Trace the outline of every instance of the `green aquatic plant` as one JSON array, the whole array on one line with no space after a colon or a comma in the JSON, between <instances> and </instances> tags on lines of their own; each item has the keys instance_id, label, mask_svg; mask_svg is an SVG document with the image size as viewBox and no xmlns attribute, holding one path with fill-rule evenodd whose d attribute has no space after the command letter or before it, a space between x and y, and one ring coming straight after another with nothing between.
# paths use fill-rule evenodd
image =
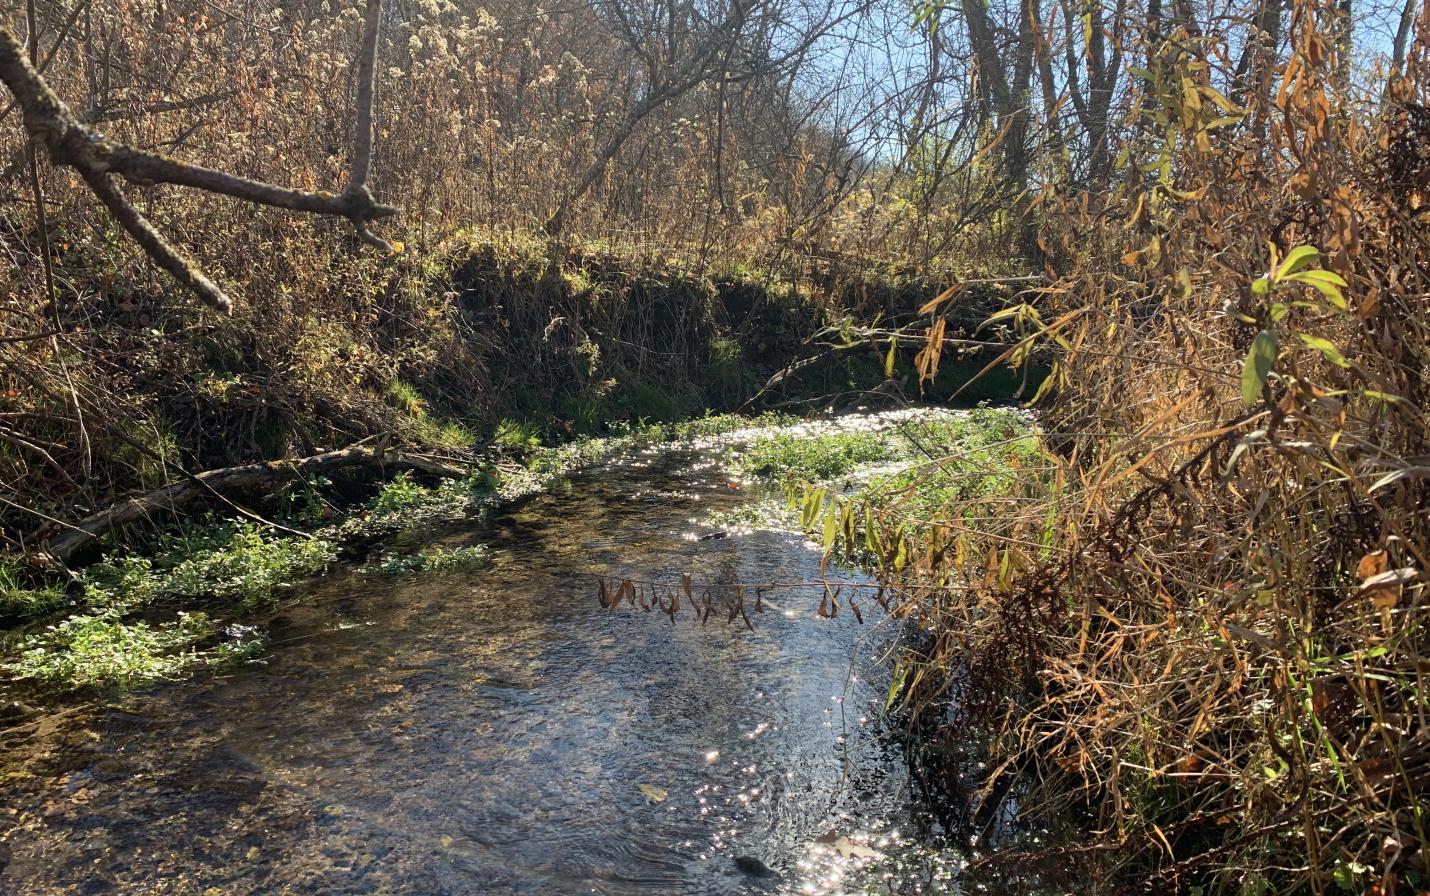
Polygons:
<instances>
[{"instance_id":1,"label":"green aquatic plant","mask_svg":"<svg viewBox=\"0 0 1430 896\"><path fill-rule=\"evenodd\" d=\"M410 573L482 569L490 564L489 551L481 544L454 548L436 548L405 554L388 554L378 561L363 568L363 572L375 572L387 575L398 575Z\"/></svg>"},{"instance_id":2,"label":"green aquatic plant","mask_svg":"<svg viewBox=\"0 0 1430 896\"><path fill-rule=\"evenodd\" d=\"M228 668L258 659L267 645L267 637L254 627L234 624L219 632L209 616L201 612L181 612L168 622L127 621L117 609L108 609L72 616L24 639L15 660L0 665L0 669L19 678L70 688L93 686L122 687L178 678L198 668ZM223 640L203 650L198 645L217 636Z\"/></svg>"},{"instance_id":3,"label":"green aquatic plant","mask_svg":"<svg viewBox=\"0 0 1430 896\"><path fill-rule=\"evenodd\" d=\"M277 537L255 523L219 523L162 540L160 549L151 557L124 555L108 558L80 573L88 604L124 610L154 603L161 599L236 599L252 605L269 599L275 591L322 570L337 557L333 544L320 538Z\"/></svg>"},{"instance_id":4,"label":"green aquatic plant","mask_svg":"<svg viewBox=\"0 0 1430 896\"><path fill-rule=\"evenodd\" d=\"M202 613L180 613L172 622L162 625L123 621L117 610L105 610L94 613L75 615L23 640L18 658L0 668L18 677L75 687L95 685L125 685L175 677L187 669L208 660L192 650L194 644L212 633L208 617Z\"/></svg>"},{"instance_id":5,"label":"green aquatic plant","mask_svg":"<svg viewBox=\"0 0 1430 896\"><path fill-rule=\"evenodd\" d=\"M739 459L737 465L739 471L748 475L775 480L823 481L847 474L862 465L895 459L895 450L885 435L871 432L823 434L812 438L797 434L779 432L759 437Z\"/></svg>"}]
</instances>

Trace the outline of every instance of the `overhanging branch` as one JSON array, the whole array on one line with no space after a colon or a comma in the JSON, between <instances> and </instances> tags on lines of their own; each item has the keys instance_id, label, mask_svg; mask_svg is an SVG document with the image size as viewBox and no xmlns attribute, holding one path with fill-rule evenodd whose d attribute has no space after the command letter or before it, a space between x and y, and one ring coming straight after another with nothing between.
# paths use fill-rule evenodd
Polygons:
<instances>
[{"instance_id":1,"label":"overhanging branch","mask_svg":"<svg viewBox=\"0 0 1430 896\"><path fill-rule=\"evenodd\" d=\"M46 149L54 165L73 167L119 223L155 263L209 305L226 313L233 308L229 297L173 245L168 242L123 195L113 181L115 174L137 185L169 184L190 187L266 206L349 219L363 240L387 250L389 244L369 232L369 223L398 214L397 207L376 203L366 184L371 155L373 72L381 0L369 0L361 69L366 89L360 89L353 177L343 194L292 189L168 158L113 141L81 123L29 61L19 41L8 27L0 25L0 80L10 89L22 111L27 132Z\"/></svg>"}]
</instances>

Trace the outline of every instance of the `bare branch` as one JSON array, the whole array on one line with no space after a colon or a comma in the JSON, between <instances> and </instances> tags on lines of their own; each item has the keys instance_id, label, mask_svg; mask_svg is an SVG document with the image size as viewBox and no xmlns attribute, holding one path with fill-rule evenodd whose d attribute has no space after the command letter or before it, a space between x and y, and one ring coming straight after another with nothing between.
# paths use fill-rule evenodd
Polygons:
<instances>
[{"instance_id":1,"label":"bare branch","mask_svg":"<svg viewBox=\"0 0 1430 896\"><path fill-rule=\"evenodd\" d=\"M107 172L87 166L76 165L77 169L96 196L120 225L129 233L155 263L210 306L225 313L232 312L232 300L198 268L167 241L120 192Z\"/></svg>"},{"instance_id":2,"label":"bare branch","mask_svg":"<svg viewBox=\"0 0 1430 896\"><path fill-rule=\"evenodd\" d=\"M452 478L464 476L468 471L460 467L380 446L372 449L355 446L286 462L261 462L191 474L184 479L98 512L51 538L44 546L45 553L62 562L115 527L142 519L156 513L171 512L206 495L243 488L270 487L289 481L359 465L413 469L431 475Z\"/></svg>"},{"instance_id":3,"label":"bare branch","mask_svg":"<svg viewBox=\"0 0 1430 896\"><path fill-rule=\"evenodd\" d=\"M123 227L130 233L154 262L209 305L226 313L232 310L232 302L223 291L160 234L121 194L110 176L118 175L139 186L163 183L192 187L266 206L348 218L364 241L388 250L391 246L368 230L370 222L398 214L396 207L376 203L366 185L371 155L374 64L381 0L369 0L360 76L353 174L347 190L340 195L287 188L172 159L112 141L81 123L26 58L19 41L8 28L0 25L0 79L11 90L22 110L26 128L36 141L45 146L54 164L74 168Z\"/></svg>"},{"instance_id":4,"label":"bare branch","mask_svg":"<svg viewBox=\"0 0 1430 896\"><path fill-rule=\"evenodd\" d=\"M369 175L374 127L372 114L374 98L375 63L380 26L382 0L368 0L366 18L359 64L357 90L353 164L348 191L364 190Z\"/></svg>"}]
</instances>

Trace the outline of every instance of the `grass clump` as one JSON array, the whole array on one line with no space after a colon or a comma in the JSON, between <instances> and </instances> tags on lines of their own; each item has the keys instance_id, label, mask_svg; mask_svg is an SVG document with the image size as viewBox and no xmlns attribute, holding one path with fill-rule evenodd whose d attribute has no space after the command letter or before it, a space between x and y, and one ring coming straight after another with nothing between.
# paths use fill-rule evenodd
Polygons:
<instances>
[{"instance_id":1,"label":"grass clump","mask_svg":"<svg viewBox=\"0 0 1430 896\"><path fill-rule=\"evenodd\" d=\"M525 455L535 451L542 446L542 430L540 426L529 421L521 421L504 417L498 425L493 436L493 442L501 450L519 456Z\"/></svg>"},{"instance_id":2,"label":"grass clump","mask_svg":"<svg viewBox=\"0 0 1430 896\"><path fill-rule=\"evenodd\" d=\"M414 418L420 418L425 415L427 408L427 403L414 386L400 379L393 379L384 390L384 399L392 407Z\"/></svg>"},{"instance_id":3,"label":"grass clump","mask_svg":"<svg viewBox=\"0 0 1430 896\"><path fill-rule=\"evenodd\" d=\"M31 587L26 584L20 561L0 558L0 618L23 621L43 616L53 612L66 604L70 598L62 588L53 584Z\"/></svg>"}]
</instances>

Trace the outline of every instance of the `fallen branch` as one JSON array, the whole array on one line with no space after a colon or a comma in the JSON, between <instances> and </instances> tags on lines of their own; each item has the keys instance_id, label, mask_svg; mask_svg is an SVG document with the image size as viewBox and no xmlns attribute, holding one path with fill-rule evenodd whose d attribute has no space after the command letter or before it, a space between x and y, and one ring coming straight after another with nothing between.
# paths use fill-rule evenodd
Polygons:
<instances>
[{"instance_id":1,"label":"fallen branch","mask_svg":"<svg viewBox=\"0 0 1430 896\"><path fill-rule=\"evenodd\" d=\"M85 519L48 540L42 552L63 564L78 551L116 527L164 512L172 512L196 499L215 492L258 487L272 488L289 481L356 466L398 467L447 478L461 478L469 473L466 469L440 461L379 446L374 448L354 446L290 461L269 461L207 471L112 506Z\"/></svg>"}]
</instances>

